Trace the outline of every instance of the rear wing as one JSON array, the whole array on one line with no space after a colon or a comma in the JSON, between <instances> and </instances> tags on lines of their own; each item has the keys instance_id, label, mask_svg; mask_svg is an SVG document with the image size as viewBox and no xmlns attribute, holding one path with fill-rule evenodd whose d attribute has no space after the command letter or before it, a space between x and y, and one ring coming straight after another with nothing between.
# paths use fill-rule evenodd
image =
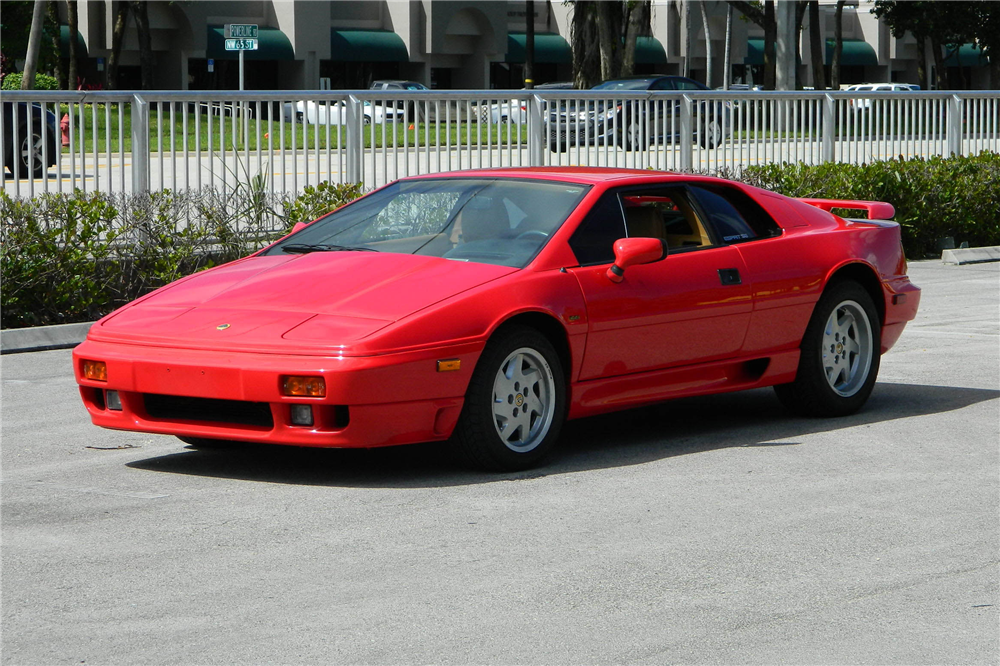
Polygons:
<instances>
[{"instance_id":1,"label":"rear wing","mask_svg":"<svg viewBox=\"0 0 1000 666\"><path fill-rule=\"evenodd\" d=\"M835 208L839 208L855 210L866 210L869 220L892 220L895 213L894 207L890 204L885 202L871 201L845 200L819 199L809 198L799 198L798 200L828 212Z\"/></svg>"}]
</instances>

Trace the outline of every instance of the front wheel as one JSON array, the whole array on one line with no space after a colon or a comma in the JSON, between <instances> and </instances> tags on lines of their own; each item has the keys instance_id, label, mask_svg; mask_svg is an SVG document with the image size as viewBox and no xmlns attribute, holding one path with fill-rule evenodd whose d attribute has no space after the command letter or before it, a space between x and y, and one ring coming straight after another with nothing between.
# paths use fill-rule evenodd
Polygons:
<instances>
[{"instance_id":1,"label":"front wheel","mask_svg":"<svg viewBox=\"0 0 1000 666\"><path fill-rule=\"evenodd\" d=\"M880 363L880 322L871 297L865 289L855 282L841 282L828 288L819 301L801 342L801 354L796 380L792 383L774 387L783 404L795 413L812 416L841 416L851 414L862 407L870 395L875 383Z\"/></svg>"},{"instance_id":2,"label":"front wheel","mask_svg":"<svg viewBox=\"0 0 1000 666\"><path fill-rule=\"evenodd\" d=\"M451 446L461 459L475 468L493 471L512 471L526 469L538 463L554 446L565 417L565 381L559 357L551 343L535 329L518 326L501 330L488 342L472 376L461 415L451 439Z\"/></svg>"},{"instance_id":3,"label":"front wheel","mask_svg":"<svg viewBox=\"0 0 1000 666\"><path fill-rule=\"evenodd\" d=\"M20 177L28 177L30 166L30 176L40 177L48 165L44 164L43 140L40 130L35 130L27 137L27 126L21 126L21 146L19 151L20 171ZM49 149L50 156L53 150Z\"/></svg>"}]
</instances>

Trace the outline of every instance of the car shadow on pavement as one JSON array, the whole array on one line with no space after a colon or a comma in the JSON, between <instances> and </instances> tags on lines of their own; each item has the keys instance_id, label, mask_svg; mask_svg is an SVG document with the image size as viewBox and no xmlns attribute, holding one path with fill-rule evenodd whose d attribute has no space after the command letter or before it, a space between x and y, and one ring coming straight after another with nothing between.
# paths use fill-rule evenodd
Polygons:
<instances>
[{"instance_id":1,"label":"car shadow on pavement","mask_svg":"<svg viewBox=\"0 0 1000 666\"><path fill-rule=\"evenodd\" d=\"M956 410L1000 397L1000 390L880 383L862 412L846 417L831 419L802 418L789 415L769 389L682 399L643 408L572 421L564 426L557 450L537 469L514 473L483 473L458 468L442 442L364 450L312 449L279 446L239 445L223 449L199 450L187 448L177 453L140 460L126 464L132 469L281 484L345 487L444 487L538 478L544 476L642 464L672 457L737 447L791 446L807 435Z\"/></svg>"}]
</instances>

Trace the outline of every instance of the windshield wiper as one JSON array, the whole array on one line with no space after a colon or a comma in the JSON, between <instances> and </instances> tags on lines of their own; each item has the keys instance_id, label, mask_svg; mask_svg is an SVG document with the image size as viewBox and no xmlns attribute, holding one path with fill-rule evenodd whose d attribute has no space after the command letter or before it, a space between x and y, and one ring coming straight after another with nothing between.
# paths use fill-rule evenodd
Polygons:
<instances>
[{"instance_id":1,"label":"windshield wiper","mask_svg":"<svg viewBox=\"0 0 1000 666\"><path fill-rule=\"evenodd\" d=\"M374 248L355 246L346 246L331 244L288 244L281 247L283 252L304 254L314 252L347 251L379 251Z\"/></svg>"}]
</instances>

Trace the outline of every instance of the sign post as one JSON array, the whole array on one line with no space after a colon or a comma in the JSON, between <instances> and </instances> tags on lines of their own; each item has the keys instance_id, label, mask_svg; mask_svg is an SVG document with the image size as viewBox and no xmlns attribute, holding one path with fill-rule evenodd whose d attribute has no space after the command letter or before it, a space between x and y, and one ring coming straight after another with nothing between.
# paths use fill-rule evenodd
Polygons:
<instances>
[{"instance_id":1,"label":"sign post","mask_svg":"<svg viewBox=\"0 0 1000 666\"><path fill-rule=\"evenodd\" d=\"M225 47L227 51L235 50L239 52L239 90L244 91L244 50L258 50L259 43L258 38L258 24L228 24L228 31L229 38L225 39ZM240 99L240 121L243 126L244 146L248 151L249 145L247 133L249 126L246 120L246 102Z\"/></svg>"},{"instance_id":2,"label":"sign post","mask_svg":"<svg viewBox=\"0 0 1000 666\"><path fill-rule=\"evenodd\" d=\"M258 36L258 24L228 24L228 30L229 38L225 39L225 48L228 52L234 50L239 52L239 90L244 90L244 50L258 50L259 43Z\"/></svg>"}]
</instances>

